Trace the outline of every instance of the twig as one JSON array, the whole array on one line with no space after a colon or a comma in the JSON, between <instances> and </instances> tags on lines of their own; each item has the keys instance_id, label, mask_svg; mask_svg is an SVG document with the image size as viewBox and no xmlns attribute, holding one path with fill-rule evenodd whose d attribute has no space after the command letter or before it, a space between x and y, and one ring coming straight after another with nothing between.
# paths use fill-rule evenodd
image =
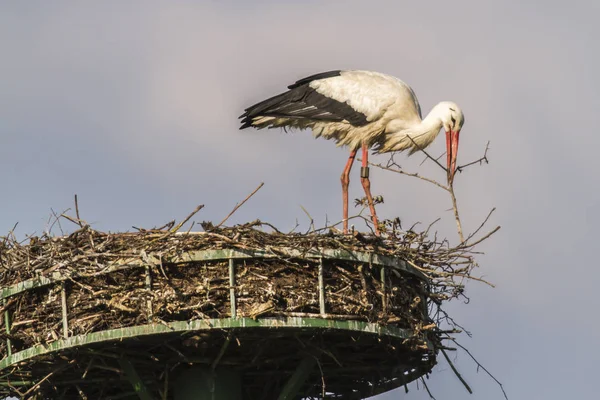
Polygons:
<instances>
[{"instance_id":1,"label":"twig","mask_svg":"<svg viewBox=\"0 0 600 400\"><path fill-rule=\"evenodd\" d=\"M76 213L76 217L78 221L79 226L83 229L83 225L81 221L78 204L78 197L76 193L74 196L75 209Z\"/></svg>"},{"instance_id":2,"label":"twig","mask_svg":"<svg viewBox=\"0 0 600 400\"><path fill-rule=\"evenodd\" d=\"M84 227L81 225L81 221L78 220L78 219L71 217L66 214L61 214L60 217L64 218L71 222L80 226L80 227Z\"/></svg>"},{"instance_id":3,"label":"twig","mask_svg":"<svg viewBox=\"0 0 600 400\"><path fill-rule=\"evenodd\" d=\"M477 365L477 366L483 370L498 384L501 389L506 400L508 400L508 397L503 387L503 384L480 363L472 354L469 350L462 345L456 341L456 339L450 337L448 338L454 342L454 343L468 354Z\"/></svg>"},{"instance_id":4,"label":"twig","mask_svg":"<svg viewBox=\"0 0 600 400\"><path fill-rule=\"evenodd\" d=\"M300 207L308 217L310 221L309 230L314 232L315 228L314 224L314 220L308 211L301 205L300 206Z\"/></svg>"},{"instance_id":5,"label":"twig","mask_svg":"<svg viewBox=\"0 0 600 400\"><path fill-rule=\"evenodd\" d=\"M244 199L241 203L237 204L231 212L218 224L214 227L216 228L220 227L223 223L227 221L237 210L259 190L264 186L264 182L262 182L257 188Z\"/></svg>"},{"instance_id":6,"label":"twig","mask_svg":"<svg viewBox=\"0 0 600 400\"><path fill-rule=\"evenodd\" d=\"M449 364L451 368L457 377L461 382L469 393L473 395L473 391L458 371L454 365L451 361L446 352L442 347L440 350Z\"/></svg>"},{"instance_id":7,"label":"twig","mask_svg":"<svg viewBox=\"0 0 600 400\"><path fill-rule=\"evenodd\" d=\"M476 230L470 234L468 236L466 240L467 242L472 238L477 235L477 234L481 229L487 222L492 214L496 209L495 207L493 208L492 208L484 220Z\"/></svg>"},{"instance_id":8,"label":"twig","mask_svg":"<svg viewBox=\"0 0 600 400\"><path fill-rule=\"evenodd\" d=\"M462 172L465 168L475 164L480 164L480 166L482 162L484 162L489 165L489 161L487 157L487 153L489 149L489 147L490 141L488 141L486 145L486 148L482 157L476 160L463 165L457 167L456 169L458 172Z\"/></svg>"},{"instance_id":9,"label":"twig","mask_svg":"<svg viewBox=\"0 0 600 400\"><path fill-rule=\"evenodd\" d=\"M281 234L282 232L276 228L273 224L267 222L261 221L260 223L261 225L265 225L269 227L275 231L276 233Z\"/></svg>"},{"instance_id":10,"label":"twig","mask_svg":"<svg viewBox=\"0 0 600 400\"><path fill-rule=\"evenodd\" d=\"M457 322L456 322L454 318L450 317L446 311L442 309L440 304L436 304L435 317L436 321L441 321L444 318L448 324L458 331L457 333L461 333L464 332L468 337L472 338L472 333L465 328ZM445 333L443 330L439 330L440 335ZM440 316L441 313L444 316ZM438 322L438 326L441 324ZM445 338L440 338L443 339Z\"/></svg>"},{"instance_id":11,"label":"twig","mask_svg":"<svg viewBox=\"0 0 600 400\"><path fill-rule=\"evenodd\" d=\"M173 228L172 227L171 232L176 232L188 221L198 212L205 206L201 204L196 207L192 213L191 213L183 220L177 225Z\"/></svg>"},{"instance_id":12,"label":"twig","mask_svg":"<svg viewBox=\"0 0 600 400\"><path fill-rule=\"evenodd\" d=\"M434 158L425 151L424 148L422 148L419 146L417 144L414 140L410 135L405 136L408 137L416 148L417 148L422 152L430 159L434 162L442 169L447 172L447 168L446 168L443 166L441 164L438 160Z\"/></svg>"},{"instance_id":13,"label":"twig","mask_svg":"<svg viewBox=\"0 0 600 400\"><path fill-rule=\"evenodd\" d=\"M61 235L64 235L64 232L60 223L60 216L66 213L69 209L63 211L60 215L56 213L53 209L51 209L51 213L54 218L54 220L48 229L48 233L52 232L55 223L56 224L57 224L61 233ZM49 219L48 223L49 221L50 223L50 217Z\"/></svg>"},{"instance_id":14,"label":"twig","mask_svg":"<svg viewBox=\"0 0 600 400\"><path fill-rule=\"evenodd\" d=\"M334 229L339 232L341 232L336 227L341 224L342 224L343 221L338 221L338 222L327 224L324 227L315 229L313 233L316 233ZM371 220L366 218L365 218L359 214L358 215L350 216L348 219L348 221L355 219L362 219L367 221Z\"/></svg>"},{"instance_id":15,"label":"twig","mask_svg":"<svg viewBox=\"0 0 600 400\"><path fill-rule=\"evenodd\" d=\"M400 169L396 169L385 166L381 164L376 164L369 162L369 165L380 168L384 170L385 170L417 178L433 184L449 192L449 188L432 179L428 178L422 176L417 173L409 173L404 171Z\"/></svg>"},{"instance_id":16,"label":"twig","mask_svg":"<svg viewBox=\"0 0 600 400\"><path fill-rule=\"evenodd\" d=\"M282 232L277 229L274 225L268 222L265 222L258 219L255 219L257 220L245 224L244 226L246 227L261 226L267 226L271 228L275 232L279 234L282 234Z\"/></svg>"},{"instance_id":17,"label":"twig","mask_svg":"<svg viewBox=\"0 0 600 400\"><path fill-rule=\"evenodd\" d=\"M460 220L457 202L453 187L453 183L450 183L449 187L449 191L452 201L453 208L455 219L457 225L457 229L459 237L461 243L464 243L465 241L462 228L461 220Z\"/></svg>"},{"instance_id":18,"label":"twig","mask_svg":"<svg viewBox=\"0 0 600 400\"><path fill-rule=\"evenodd\" d=\"M160 227L152 229L155 230L160 231L170 229L175 225L175 220L174 220L167 222L167 223Z\"/></svg>"},{"instance_id":19,"label":"twig","mask_svg":"<svg viewBox=\"0 0 600 400\"><path fill-rule=\"evenodd\" d=\"M436 399L432 394L427 385L424 378L422 377L421 376L421 380L428 394L431 399L436 400Z\"/></svg>"},{"instance_id":20,"label":"twig","mask_svg":"<svg viewBox=\"0 0 600 400\"><path fill-rule=\"evenodd\" d=\"M487 234L478 240L474 242L464 246L460 246L464 248L469 247L473 247L478 244L482 242L491 236L499 230L501 229L501 226L498 226L495 228Z\"/></svg>"},{"instance_id":21,"label":"twig","mask_svg":"<svg viewBox=\"0 0 600 400\"><path fill-rule=\"evenodd\" d=\"M447 152L444 152L439 156L435 160L439 162L439 159L443 157L446 153ZM428 158L426 156L420 164L419 164L420 166L423 165Z\"/></svg>"}]
</instances>

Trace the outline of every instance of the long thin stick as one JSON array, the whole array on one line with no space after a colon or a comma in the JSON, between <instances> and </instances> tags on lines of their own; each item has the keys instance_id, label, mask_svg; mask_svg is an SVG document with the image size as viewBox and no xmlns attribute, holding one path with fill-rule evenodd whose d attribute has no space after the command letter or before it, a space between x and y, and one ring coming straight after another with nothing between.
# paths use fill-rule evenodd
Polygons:
<instances>
[{"instance_id":1,"label":"long thin stick","mask_svg":"<svg viewBox=\"0 0 600 400\"><path fill-rule=\"evenodd\" d=\"M461 382L469 393L473 395L473 391L458 371L454 365L449 358L446 352L442 347L441 349L440 349L451 368L457 377Z\"/></svg>"},{"instance_id":2,"label":"long thin stick","mask_svg":"<svg viewBox=\"0 0 600 400\"><path fill-rule=\"evenodd\" d=\"M451 183L449 187L449 191L452 201L454 214L457 226L457 229L461 244L465 242L464 236L463 233L461 221L459 215L459 214L456 197L454 193L453 184Z\"/></svg>"},{"instance_id":3,"label":"long thin stick","mask_svg":"<svg viewBox=\"0 0 600 400\"><path fill-rule=\"evenodd\" d=\"M389 171L417 178L433 184L444 190L449 191L448 187L443 185L432 179L428 178L422 176L417 173L409 173L404 171L400 169L397 169L382 165L383 164L376 164L369 162L369 165Z\"/></svg>"},{"instance_id":4,"label":"long thin stick","mask_svg":"<svg viewBox=\"0 0 600 400\"><path fill-rule=\"evenodd\" d=\"M190 214L182 221L176 226L172 229L171 228L171 232L176 232L190 219L205 206L201 204L196 207L194 211Z\"/></svg>"},{"instance_id":5,"label":"long thin stick","mask_svg":"<svg viewBox=\"0 0 600 400\"><path fill-rule=\"evenodd\" d=\"M432 394L426 383L424 378L422 377L421 376L421 380L427 392L431 399L436 400L436 399Z\"/></svg>"},{"instance_id":6,"label":"long thin stick","mask_svg":"<svg viewBox=\"0 0 600 400\"><path fill-rule=\"evenodd\" d=\"M257 188L244 199L241 203L237 204L234 208L219 224L214 227L216 228L220 227L224 222L225 222L248 200L259 190L264 186L264 182L262 182Z\"/></svg>"},{"instance_id":7,"label":"long thin stick","mask_svg":"<svg viewBox=\"0 0 600 400\"><path fill-rule=\"evenodd\" d=\"M486 145L486 148L482 157L476 160L463 165L457 167L457 172L462 172L465 168L478 163L481 165L482 161L489 165L489 161L487 157L487 153L489 149L489 147L490 141L488 141Z\"/></svg>"},{"instance_id":8,"label":"long thin stick","mask_svg":"<svg viewBox=\"0 0 600 400\"><path fill-rule=\"evenodd\" d=\"M434 162L442 169L445 171L448 169L441 165L441 163L436 159L430 155L422 148L418 146L412 137L407 135L408 138L412 141L413 145L419 149L422 152L430 159Z\"/></svg>"},{"instance_id":9,"label":"long thin stick","mask_svg":"<svg viewBox=\"0 0 600 400\"><path fill-rule=\"evenodd\" d=\"M497 208L493 207L484 220L476 230L470 234L468 236L466 240L467 242L472 238L477 235L477 234L485 224L486 224L490 217L496 209Z\"/></svg>"},{"instance_id":10,"label":"long thin stick","mask_svg":"<svg viewBox=\"0 0 600 400\"><path fill-rule=\"evenodd\" d=\"M468 354L477 365L478 367L482 369L498 384L501 389L506 400L508 400L508 397L505 391L502 383L496 379L494 375L492 374L481 364L479 362L472 354L470 351L456 341L456 339L448 337L451 340L458 346Z\"/></svg>"},{"instance_id":11,"label":"long thin stick","mask_svg":"<svg viewBox=\"0 0 600 400\"><path fill-rule=\"evenodd\" d=\"M313 218L307 210L301 205L300 206L301 208L308 217L310 221L309 233L312 229L313 233L315 229L314 223L314 219Z\"/></svg>"},{"instance_id":12,"label":"long thin stick","mask_svg":"<svg viewBox=\"0 0 600 400\"><path fill-rule=\"evenodd\" d=\"M488 238L502 228L500 227L502 226L498 226L481 238L474 242L464 246L458 246L460 247L467 248L465 247L471 248L487 239Z\"/></svg>"},{"instance_id":13,"label":"long thin stick","mask_svg":"<svg viewBox=\"0 0 600 400\"><path fill-rule=\"evenodd\" d=\"M81 221L78 204L78 197L76 193L74 196L74 197L76 216L78 222L77 222L83 229L83 225Z\"/></svg>"}]
</instances>

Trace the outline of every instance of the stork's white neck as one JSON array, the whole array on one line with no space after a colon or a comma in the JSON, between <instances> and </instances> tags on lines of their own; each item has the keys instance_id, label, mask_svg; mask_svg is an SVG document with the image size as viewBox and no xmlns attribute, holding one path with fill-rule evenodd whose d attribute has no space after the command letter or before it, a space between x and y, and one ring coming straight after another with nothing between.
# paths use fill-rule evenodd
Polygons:
<instances>
[{"instance_id":1,"label":"stork's white neck","mask_svg":"<svg viewBox=\"0 0 600 400\"><path fill-rule=\"evenodd\" d=\"M423 120L415 121L408 126L405 121L398 121L397 125L394 120L388 124L385 142L381 148L384 152L405 150L411 148L410 154L420 149L426 147L434 141L443 126L442 118L443 108L436 105Z\"/></svg>"},{"instance_id":2,"label":"stork's white neck","mask_svg":"<svg viewBox=\"0 0 600 400\"><path fill-rule=\"evenodd\" d=\"M429 113L419 124L416 124L409 130L409 134L418 136L421 135L433 135L432 140L438 135L443 125L443 121L441 117L441 110L435 106Z\"/></svg>"}]
</instances>

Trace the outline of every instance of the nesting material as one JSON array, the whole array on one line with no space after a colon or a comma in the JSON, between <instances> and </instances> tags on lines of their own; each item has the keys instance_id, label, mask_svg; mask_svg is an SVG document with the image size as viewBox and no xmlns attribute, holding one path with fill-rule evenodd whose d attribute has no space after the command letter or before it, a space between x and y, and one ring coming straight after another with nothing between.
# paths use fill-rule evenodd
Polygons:
<instances>
[{"instance_id":1,"label":"nesting material","mask_svg":"<svg viewBox=\"0 0 600 400\"><path fill-rule=\"evenodd\" d=\"M230 228L207 228L206 232L173 232L167 229L122 233L103 233L84 225L70 235L33 237L23 244L9 235L0 244L0 285L4 288L3 327L0 336L0 357L75 336L134 326L229 318L267 319L314 318L372 323L409 333L406 338L380 338L328 330L297 330L291 335L273 330L241 329L146 337L127 343L98 344L34 357L1 371L10 375L0 389L2 395L36 394L42 398L54 398L62 393L68 398L106 398L132 388L117 360L126 353L157 397L170 398L167 372L189 362L210 365L215 362L243 372L247 398L259 398L283 385L305 354L311 354L320 360L315 377L307 380L305 392L318 396L325 384L328 392L343 394L353 384L361 395L373 393L375 387L403 384L395 379L404 374L407 382L431 370L441 343L441 332L430 310L444 301L462 295L463 287L460 281L475 265L469 247L450 248L446 242L430 241L425 233L389 233L385 239L328 233L285 234L272 229L268 233L260 229L260 221ZM325 258L323 265L315 255L327 250L384 255L406 262L412 273L357 261ZM202 260L189 256L202 251L232 250L265 256L234 259L233 287L230 264L228 259ZM18 284L25 282L31 286L18 289ZM225 341L229 347L221 352ZM399 356L403 366L399 371Z\"/></svg>"}]
</instances>

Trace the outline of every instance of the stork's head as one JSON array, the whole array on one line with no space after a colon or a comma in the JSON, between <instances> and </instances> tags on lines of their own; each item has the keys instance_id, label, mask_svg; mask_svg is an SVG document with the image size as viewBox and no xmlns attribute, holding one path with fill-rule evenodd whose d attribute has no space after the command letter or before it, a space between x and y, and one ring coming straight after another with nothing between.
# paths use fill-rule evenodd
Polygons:
<instances>
[{"instance_id":1,"label":"stork's head","mask_svg":"<svg viewBox=\"0 0 600 400\"><path fill-rule=\"evenodd\" d=\"M465 121L462 111L456 103L448 101L443 101L436 106L440 108L440 115L446 135L447 155L448 183L452 185L456 168L456 163L458 148L460 131Z\"/></svg>"}]
</instances>

